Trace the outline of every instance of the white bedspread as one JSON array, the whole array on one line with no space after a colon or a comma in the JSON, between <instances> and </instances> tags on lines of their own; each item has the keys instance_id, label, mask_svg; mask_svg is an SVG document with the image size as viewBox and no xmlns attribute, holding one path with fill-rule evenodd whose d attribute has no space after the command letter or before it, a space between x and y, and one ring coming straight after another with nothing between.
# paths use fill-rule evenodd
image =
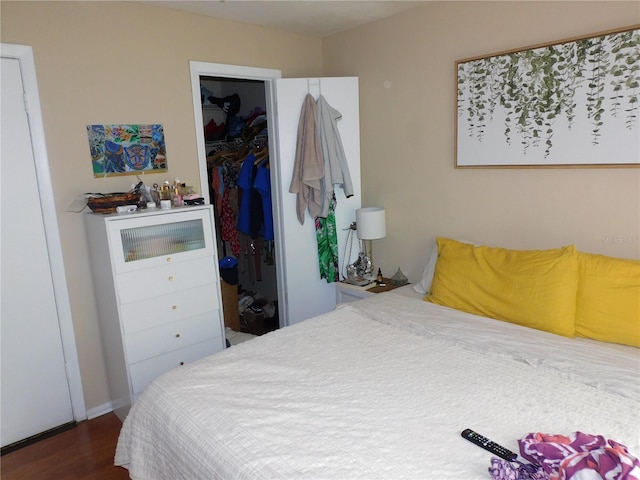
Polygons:
<instances>
[{"instance_id":1,"label":"white bedspread","mask_svg":"<svg viewBox=\"0 0 640 480\"><path fill-rule=\"evenodd\" d=\"M488 479L489 453L461 438L460 433L467 426L517 452L517 439L530 432L567 433L578 431L603 435L627 445L636 456L640 455L640 353L638 349L563 337L471 315L397 295L385 294L339 306L335 311L236 346L195 363L171 371L153 382L135 403L124 424L114 462L128 467L133 480L262 479Z\"/></svg>"}]
</instances>

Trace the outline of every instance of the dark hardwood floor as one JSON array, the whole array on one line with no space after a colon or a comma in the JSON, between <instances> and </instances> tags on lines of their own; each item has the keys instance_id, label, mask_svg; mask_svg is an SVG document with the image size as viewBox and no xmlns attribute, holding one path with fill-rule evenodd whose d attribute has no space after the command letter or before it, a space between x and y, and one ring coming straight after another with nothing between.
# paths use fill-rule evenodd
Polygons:
<instances>
[{"instance_id":1,"label":"dark hardwood floor","mask_svg":"<svg viewBox=\"0 0 640 480\"><path fill-rule=\"evenodd\" d=\"M0 479L5 480L129 480L128 470L113 465L114 454L121 423L114 413L110 413L88 421L80 422L76 427L40 441L16 451L3 455L0 459Z\"/></svg>"}]
</instances>

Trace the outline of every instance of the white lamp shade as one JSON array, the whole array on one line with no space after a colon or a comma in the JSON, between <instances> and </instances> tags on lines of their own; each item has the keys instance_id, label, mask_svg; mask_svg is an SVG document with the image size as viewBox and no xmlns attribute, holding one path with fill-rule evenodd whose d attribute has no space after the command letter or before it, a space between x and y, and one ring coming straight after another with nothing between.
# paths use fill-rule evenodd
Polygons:
<instances>
[{"instance_id":1,"label":"white lamp shade","mask_svg":"<svg viewBox=\"0 0 640 480\"><path fill-rule=\"evenodd\" d=\"M356 225L358 238L364 240L373 240L383 238L386 236L386 227L385 210L381 207L368 207L364 208L356 209Z\"/></svg>"}]
</instances>

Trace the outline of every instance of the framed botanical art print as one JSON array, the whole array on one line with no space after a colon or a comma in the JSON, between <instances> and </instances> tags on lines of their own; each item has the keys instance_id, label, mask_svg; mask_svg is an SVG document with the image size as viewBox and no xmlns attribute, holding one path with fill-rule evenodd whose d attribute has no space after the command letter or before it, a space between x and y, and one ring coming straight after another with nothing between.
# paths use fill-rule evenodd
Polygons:
<instances>
[{"instance_id":1,"label":"framed botanical art print","mask_svg":"<svg viewBox=\"0 0 640 480\"><path fill-rule=\"evenodd\" d=\"M456 61L456 167L469 167L640 166L640 25L518 50Z\"/></svg>"}]
</instances>

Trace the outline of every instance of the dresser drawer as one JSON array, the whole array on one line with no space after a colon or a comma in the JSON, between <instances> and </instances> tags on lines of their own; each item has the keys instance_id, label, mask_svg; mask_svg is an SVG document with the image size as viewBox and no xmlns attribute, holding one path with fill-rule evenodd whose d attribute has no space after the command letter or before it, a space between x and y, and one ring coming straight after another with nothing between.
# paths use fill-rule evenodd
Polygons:
<instances>
[{"instance_id":1,"label":"dresser drawer","mask_svg":"<svg viewBox=\"0 0 640 480\"><path fill-rule=\"evenodd\" d=\"M116 275L116 281L119 301L120 305L149 298L156 297L208 283L215 283L217 279L217 267L214 262L214 258L210 256L202 258L177 262L144 270L138 270Z\"/></svg>"},{"instance_id":2,"label":"dresser drawer","mask_svg":"<svg viewBox=\"0 0 640 480\"><path fill-rule=\"evenodd\" d=\"M133 395L140 393L150 382L163 373L172 369L199 359L222 350L223 348L222 340L219 337L202 342L146 360L130 365L130 371Z\"/></svg>"},{"instance_id":3,"label":"dresser drawer","mask_svg":"<svg viewBox=\"0 0 640 480\"><path fill-rule=\"evenodd\" d=\"M219 319L218 311L211 311L198 316L128 335L124 337L127 354L127 362L131 364L189 346L222 335Z\"/></svg>"},{"instance_id":4,"label":"dresser drawer","mask_svg":"<svg viewBox=\"0 0 640 480\"><path fill-rule=\"evenodd\" d=\"M215 249L212 222L212 209L197 207L183 207L164 211L137 212L132 215L114 215L106 218L110 249L110 255L114 271L121 273L164 265L168 262L174 262L214 255Z\"/></svg>"},{"instance_id":5,"label":"dresser drawer","mask_svg":"<svg viewBox=\"0 0 640 480\"><path fill-rule=\"evenodd\" d=\"M219 308L217 285L211 283L174 293L122 305L120 309L124 335L130 335L140 331L174 322L207 312L218 312Z\"/></svg>"}]
</instances>

